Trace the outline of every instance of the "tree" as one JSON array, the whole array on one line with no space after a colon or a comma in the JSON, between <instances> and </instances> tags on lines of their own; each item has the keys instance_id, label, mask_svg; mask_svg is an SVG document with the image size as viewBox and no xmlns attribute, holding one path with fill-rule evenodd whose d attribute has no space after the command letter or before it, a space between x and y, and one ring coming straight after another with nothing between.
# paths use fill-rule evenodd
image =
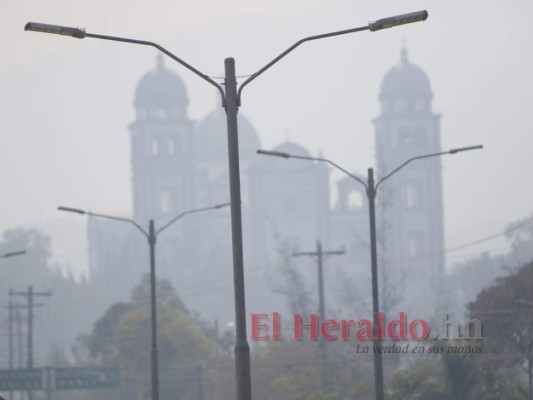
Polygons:
<instances>
[{"instance_id":1,"label":"tree","mask_svg":"<svg viewBox=\"0 0 533 400\"><path fill-rule=\"evenodd\" d=\"M124 383L115 398L128 400L149 393L150 382L151 332L150 327L149 276L144 276L138 286L133 290L131 301L113 304L95 323L92 332L79 338L78 347L78 355L84 351L87 355L86 363L116 365L121 368ZM200 366L208 364L214 355L214 347L210 338L212 334L206 326L188 311L168 281L162 280L157 282L158 294L158 337L160 384L160 399L197 399L202 383Z\"/></svg>"},{"instance_id":2,"label":"tree","mask_svg":"<svg viewBox=\"0 0 533 400\"><path fill-rule=\"evenodd\" d=\"M493 364L499 368L504 368L508 371L513 371L515 376L522 366L526 365L528 375L532 376L533 318L533 293L531 289L533 282L533 262L530 262L506 277L498 279L494 285L483 290L469 306L470 317L478 319L482 322L486 348L489 353L498 362Z\"/></svg>"},{"instance_id":3,"label":"tree","mask_svg":"<svg viewBox=\"0 0 533 400\"><path fill-rule=\"evenodd\" d=\"M393 375L389 387L388 400L423 400L427 399L438 400L525 400L527 397L519 381L510 377L502 371L494 367L494 360L491 364L479 354L460 354L447 350L459 346L469 346L468 342L460 341L455 341L444 346L444 352L439 355L433 355L411 368L402 370Z\"/></svg>"},{"instance_id":4,"label":"tree","mask_svg":"<svg viewBox=\"0 0 533 400\"><path fill-rule=\"evenodd\" d=\"M34 329L34 357L37 367L44 365L52 365L52 361L60 361L53 356L59 351L65 354L77 335L89 326L93 312L91 306L86 306L90 291L86 282L78 282L69 273L68 269L53 263L51 259L51 242L48 236L35 229L12 229L4 232L0 241L0 254L13 251L25 250L26 254L12 258L0 260L0 291L7 301L9 289L19 292L26 292L31 284L36 292L52 290L52 295L45 298L35 298L33 303L45 306L35 308L34 313L35 318ZM11 300L20 306L19 310L23 318L23 330L27 326L27 298L19 296L11 296ZM14 365L20 367L26 365L26 360L15 356ZM80 313L80 305L84 305L84 311Z\"/></svg>"},{"instance_id":5,"label":"tree","mask_svg":"<svg viewBox=\"0 0 533 400\"><path fill-rule=\"evenodd\" d=\"M328 357L326 358L328 381L324 386L323 374L324 360L318 341L303 340L299 341L289 339L264 343L254 348L252 355L252 373L259 378L254 379L254 398L269 400L289 399L294 400L318 400L365 399L371 397L372 387L369 383L368 371L371 370L371 358L364 355L357 358L353 356L354 349L353 342L327 342Z\"/></svg>"}]
</instances>

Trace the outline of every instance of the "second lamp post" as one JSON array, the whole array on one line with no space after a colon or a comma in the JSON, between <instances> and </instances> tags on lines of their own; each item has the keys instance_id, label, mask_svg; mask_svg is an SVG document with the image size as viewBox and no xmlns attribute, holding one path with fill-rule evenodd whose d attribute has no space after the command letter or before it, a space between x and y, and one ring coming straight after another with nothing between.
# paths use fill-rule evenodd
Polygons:
<instances>
[{"instance_id":1,"label":"second lamp post","mask_svg":"<svg viewBox=\"0 0 533 400\"><path fill-rule=\"evenodd\" d=\"M466 147L451 149L448 151L417 156L409 159L376 182L374 176L374 171L372 167L368 169L366 182L328 159L315 157L300 156L277 151L257 150L258 154L289 158L301 159L328 163L362 184L366 190L369 203L369 216L370 238L372 289L373 317L373 335L374 348L379 350L374 350L374 366L375 396L376 400L384 400L383 365L381 347L381 341L378 337L377 331L378 327L379 297L377 265L377 251L376 228L375 203L378 188L380 184L411 162L417 160L450 154L455 154L462 151L478 149L483 147L479 145Z\"/></svg>"},{"instance_id":2,"label":"second lamp post","mask_svg":"<svg viewBox=\"0 0 533 400\"><path fill-rule=\"evenodd\" d=\"M57 210L69 212L125 222L132 224L146 237L149 245L150 253L150 279L151 327L151 392L152 400L159 400L159 374L157 330L157 308L156 285L156 274L155 249L158 235L164 230L186 215L193 213L204 211L217 209L228 206L229 203L207 207L194 209L181 213L160 228L155 228L153 218L149 222L148 232L144 229L136 222L130 219L91 212L79 209L61 206Z\"/></svg>"}]
</instances>

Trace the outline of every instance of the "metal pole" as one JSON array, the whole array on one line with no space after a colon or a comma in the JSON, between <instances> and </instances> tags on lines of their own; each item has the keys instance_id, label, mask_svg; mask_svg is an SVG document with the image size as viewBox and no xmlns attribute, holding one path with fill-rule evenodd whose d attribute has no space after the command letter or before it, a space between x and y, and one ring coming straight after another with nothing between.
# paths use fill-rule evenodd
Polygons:
<instances>
[{"instance_id":1,"label":"metal pole","mask_svg":"<svg viewBox=\"0 0 533 400\"><path fill-rule=\"evenodd\" d=\"M18 368L23 368L23 339L22 320L22 316L20 312L20 308L17 307L15 310L16 310L16 314L17 338L17 352Z\"/></svg>"},{"instance_id":2,"label":"metal pole","mask_svg":"<svg viewBox=\"0 0 533 400\"><path fill-rule=\"evenodd\" d=\"M12 300L9 301L8 310L8 325L9 353L9 370L13 369L13 360L14 356L13 341L13 313L14 305L12 301ZM13 400L13 391L9 391L9 400Z\"/></svg>"},{"instance_id":3,"label":"metal pole","mask_svg":"<svg viewBox=\"0 0 533 400\"><path fill-rule=\"evenodd\" d=\"M373 334L374 356L374 369L375 391L375 396L376 400L384 400L383 371L381 348L381 342L378 336L378 330L379 294L378 285L377 262L376 228L375 205L376 190L375 186L373 169L369 167L368 171L367 184L368 184L367 193L369 201L370 238L371 242L371 264L372 286L373 312Z\"/></svg>"},{"instance_id":4,"label":"metal pole","mask_svg":"<svg viewBox=\"0 0 533 400\"><path fill-rule=\"evenodd\" d=\"M46 400L51 400L53 399L52 394L52 367L47 367L45 368L46 378Z\"/></svg>"},{"instance_id":5,"label":"metal pole","mask_svg":"<svg viewBox=\"0 0 533 400\"><path fill-rule=\"evenodd\" d=\"M198 400L205 400L204 389L203 370L203 369L202 365L199 365L197 370L198 388Z\"/></svg>"},{"instance_id":6,"label":"metal pole","mask_svg":"<svg viewBox=\"0 0 533 400\"><path fill-rule=\"evenodd\" d=\"M319 239L317 242L317 257L318 273L319 295L319 307L320 321L322 322L325 317L325 304L324 291L323 268L323 258L322 245ZM321 341L321 346L323 346L323 341Z\"/></svg>"},{"instance_id":7,"label":"metal pole","mask_svg":"<svg viewBox=\"0 0 533 400\"><path fill-rule=\"evenodd\" d=\"M29 370L33 368L33 288L30 284L28 291L28 361L27 361ZM28 400L33 400L33 391L29 390L28 393Z\"/></svg>"},{"instance_id":8,"label":"metal pole","mask_svg":"<svg viewBox=\"0 0 533 400\"><path fill-rule=\"evenodd\" d=\"M326 318L324 281L323 272L324 256L331 255L341 255L345 254L345 250L329 251L324 251L320 240L317 240L317 244L316 251L312 252L294 252L292 256L309 256L316 257L317 263L318 280L319 314L319 323L323 322ZM327 365L327 355L324 338L320 334L319 345L320 355L322 363L322 388L325 393L329 386L329 381Z\"/></svg>"},{"instance_id":9,"label":"metal pole","mask_svg":"<svg viewBox=\"0 0 533 400\"><path fill-rule=\"evenodd\" d=\"M323 322L326 318L325 313L325 299L324 290L323 267L323 254L321 240L317 240L317 258L318 274L319 296L319 323ZM327 359L327 355L325 349L325 343L324 338L320 336L319 346L320 350L320 354L322 359L322 388L325 393L328 387L328 382Z\"/></svg>"},{"instance_id":10,"label":"metal pole","mask_svg":"<svg viewBox=\"0 0 533 400\"><path fill-rule=\"evenodd\" d=\"M241 206L238 140L237 103L237 85L235 73L235 60L231 58L225 58L225 81L226 103L225 107L227 119L228 153L231 208L232 244L233 256L235 311L236 341L234 350L235 354L237 400L252 400L251 386L250 353L249 345L247 340L244 273Z\"/></svg>"},{"instance_id":11,"label":"metal pole","mask_svg":"<svg viewBox=\"0 0 533 400\"><path fill-rule=\"evenodd\" d=\"M10 300L8 306L8 335L9 357L8 361L9 369L13 369L13 310L14 306L12 300Z\"/></svg>"},{"instance_id":12,"label":"metal pole","mask_svg":"<svg viewBox=\"0 0 533 400\"><path fill-rule=\"evenodd\" d=\"M155 258L155 254L156 236L154 226L154 222L151 218L149 224L148 241L150 249L150 278L151 300L151 340L152 344L151 355L151 388L152 400L159 400L159 385L158 362L157 333L157 300L156 293Z\"/></svg>"},{"instance_id":13,"label":"metal pole","mask_svg":"<svg viewBox=\"0 0 533 400\"><path fill-rule=\"evenodd\" d=\"M529 400L533 400L533 377L531 369L531 362L532 356L531 352L533 349L533 342L530 340L532 339L531 332L531 327L529 327L529 339L527 357L527 366L529 378Z\"/></svg>"}]
</instances>

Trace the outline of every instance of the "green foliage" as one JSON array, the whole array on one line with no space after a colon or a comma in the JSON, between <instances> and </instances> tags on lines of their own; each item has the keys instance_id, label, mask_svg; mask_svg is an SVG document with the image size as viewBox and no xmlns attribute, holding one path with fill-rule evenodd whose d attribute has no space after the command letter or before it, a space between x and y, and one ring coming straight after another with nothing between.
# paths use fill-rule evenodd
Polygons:
<instances>
[{"instance_id":1,"label":"green foliage","mask_svg":"<svg viewBox=\"0 0 533 400\"><path fill-rule=\"evenodd\" d=\"M475 400L479 399L490 400L524 400L530 397L529 391L525 389L532 358L533 336L533 262L525 265L507 277L499 279L491 286L481 291L474 302L469 305L469 318L481 321L483 328L483 354L450 354L446 352L429 360L420 366L399 372L391 380L389 400L441 399L446 400ZM464 346L469 342L451 342L450 346L459 345Z\"/></svg>"},{"instance_id":2,"label":"green foliage","mask_svg":"<svg viewBox=\"0 0 533 400\"><path fill-rule=\"evenodd\" d=\"M76 282L63 266L54 265L50 260L51 242L49 237L35 229L15 229L4 232L0 241L0 254L24 250L26 254L0 260L0 291L7 302L9 289L19 292L27 292L31 284L35 292L46 292L51 290L52 296L34 298L35 303L44 306L35 308L34 341L34 354L36 362L41 365L50 365L61 366L68 362L68 345L74 341L75 337L87 327L92 316L88 306L80 313L80 306L84 304L91 292L86 282ZM9 296L9 300L25 308L28 300L26 296ZM16 350L14 363L16 367L25 365L26 361L23 354L21 358ZM23 326L25 330L26 308L18 309L24 318ZM60 353L64 353L65 357L55 357Z\"/></svg>"},{"instance_id":3,"label":"green foliage","mask_svg":"<svg viewBox=\"0 0 533 400\"><path fill-rule=\"evenodd\" d=\"M479 355L467 354L455 354L446 352L441 355L426 359L415 367L397 372L390 381L387 400L476 400L480 399L489 400L524 400L528 398L520 382L499 370L493 365L489 365ZM466 344L462 342L449 344L453 346Z\"/></svg>"},{"instance_id":4,"label":"green foliage","mask_svg":"<svg viewBox=\"0 0 533 400\"><path fill-rule=\"evenodd\" d=\"M120 366L125 378L123 387L117 397L121 399L128 399L134 393L149 393L151 356L151 315L149 299L150 280L144 276L141 283L132 291L132 302L114 304L95 322L92 333L80 337L78 346L86 349L88 356L86 363L116 365ZM164 280L157 282L158 296L157 321L161 399L171 398L186 399L198 388L199 366L209 364L214 356L214 350L210 334L203 324L191 315L186 309L169 282Z\"/></svg>"},{"instance_id":5,"label":"green foliage","mask_svg":"<svg viewBox=\"0 0 533 400\"><path fill-rule=\"evenodd\" d=\"M253 352L252 364L254 376L259 377L254 379L254 397L264 400L277 400L281 399L302 400L321 400L366 399L373 389L367 385L369 381L368 372L371 368L370 357L363 356L353 359L353 343L330 342L326 343L324 353L319 347L317 342L305 341L282 341L266 343Z\"/></svg>"},{"instance_id":6,"label":"green foliage","mask_svg":"<svg viewBox=\"0 0 533 400\"><path fill-rule=\"evenodd\" d=\"M533 261L510 275L497 281L495 285L485 289L478 295L476 301L469 305L470 316L482 322L485 339L484 344L487 350L495 356L499 357L499 365L505 365L507 368L522 364L528 360L533 339L531 328L533 324L533 282Z\"/></svg>"},{"instance_id":7,"label":"green foliage","mask_svg":"<svg viewBox=\"0 0 533 400\"><path fill-rule=\"evenodd\" d=\"M420 364L416 367L398 372L391 378L388 400L422 400L426 399L443 400L447 400L446 386L443 377L443 365L434 361L436 360L429 360Z\"/></svg>"}]
</instances>

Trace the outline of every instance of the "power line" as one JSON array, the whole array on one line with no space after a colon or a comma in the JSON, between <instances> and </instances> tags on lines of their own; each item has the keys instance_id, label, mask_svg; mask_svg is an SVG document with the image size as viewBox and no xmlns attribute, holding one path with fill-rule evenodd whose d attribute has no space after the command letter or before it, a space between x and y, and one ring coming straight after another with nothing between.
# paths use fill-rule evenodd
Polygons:
<instances>
[{"instance_id":1,"label":"power line","mask_svg":"<svg viewBox=\"0 0 533 400\"><path fill-rule=\"evenodd\" d=\"M474 241L465 244L452 247L441 251L423 254L418 256L412 257L407 258L402 260L387 260L390 262L403 262L417 260L445 254L473 246L498 238L523 227L527 225L531 225L533 221L533 218L529 218L529 219L510 228L495 234L490 235ZM496 251L500 249L496 249L488 251ZM530 241L523 243L528 243L532 241ZM512 246L508 246L509 248Z\"/></svg>"}]
</instances>

